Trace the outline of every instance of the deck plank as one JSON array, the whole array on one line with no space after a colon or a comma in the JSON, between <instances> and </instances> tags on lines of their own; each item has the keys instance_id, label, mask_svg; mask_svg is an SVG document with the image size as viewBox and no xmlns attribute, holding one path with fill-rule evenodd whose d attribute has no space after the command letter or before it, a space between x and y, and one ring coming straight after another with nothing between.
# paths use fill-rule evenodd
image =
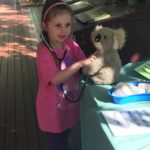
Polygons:
<instances>
[{"instance_id":1,"label":"deck plank","mask_svg":"<svg viewBox=\"0 0 150 150\"><path fill-rule=\"evenodd\" d=\"M20 150L27 150L29 146L28 147L27 139L26 116L26 114L24 106L25 101L24 103L23 87L22 72L21 55L21 46L18 45L22 42L21 41L20 38L16 38L16 42L15 40L16 45L15 48L16 48L15 59L15 76L16 94L16 131L17 129L16 134L17 149ZM20 25L16 25L18 26L15 29L15 34L18 35L22 32L21 29Z\"/></svg>"},{"instance_id":2,"label":"deck plank","mask_svg":"<svg viewBox=\"0 0 150 150\"><path fill-rule=\"evenodd\" d=\"M4 44L7 40L8 39L8 35L3 35L2 40L3 38L3 43L1 42L0 46L2 47L0 52L1 60L1 65L0 80L0 149L2 150L4 149L5 139L4 140L5 136L5 129L7 125L5 121L5 116L6 104L7 86L6 87L7 83L7 59L2 57L4 54L5 53L7 52L7 48L4 48ZM3 34L5 31L6 30L3 30ZM2 29L1 30L2 32Z\"/></svg>"},{"instance_id":3,"label":"deck plank","mask_svg":"<svg viewBox=\"0 0 150 150\"><path fill-rule=\"evenodd\" d=\"M13 40L14 40L11 35L12 32L13 34L13 27L11 23L9 22L8 21L9 25L9 29L7 35L8 33L9 39L7 43L8 45L8 52L9 56L8 63L7 82L7 88L6 107L6 112L5 120L7 124L7 127L5 129L5 149L9 149L11 147L12 150L15 150L16 148L16 137L15 120L16 120L15 115L16 111L15 110L15 84L14 65L14 48L12 46Z\"/></svg>"}]
</instances>

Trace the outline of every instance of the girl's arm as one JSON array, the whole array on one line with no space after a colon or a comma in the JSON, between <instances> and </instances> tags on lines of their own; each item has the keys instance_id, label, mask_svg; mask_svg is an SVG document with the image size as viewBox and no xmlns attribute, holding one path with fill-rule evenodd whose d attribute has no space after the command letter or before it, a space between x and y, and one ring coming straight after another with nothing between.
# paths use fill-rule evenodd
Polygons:
<instances>
[{"instance_id":1,"label":"girl's arm","mask_svg":"<svg viewBox=\"0 0 150 150\"><path fill-rule=\"evenodd\" d=\"M50 82L51 84L55 84L56 85L61 83L70 77L74 74L80 70L78 69L80 69L84 66L89 65L92 61L93 63L93 61L96 57L93 55L91 56L90 57L83 60L77 62L73 64L67 68L63 70L58 72L51 80Z\"/></svg>"}]
</instances>

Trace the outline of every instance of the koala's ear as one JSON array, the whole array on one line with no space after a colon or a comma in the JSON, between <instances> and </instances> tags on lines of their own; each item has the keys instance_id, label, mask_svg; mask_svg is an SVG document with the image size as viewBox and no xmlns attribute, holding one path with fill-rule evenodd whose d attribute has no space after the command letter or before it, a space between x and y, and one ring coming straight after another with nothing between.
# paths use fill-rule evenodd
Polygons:
<instances>
[{"instance_id":1,"label":"koala's ear","mask_svg":"<svg viewBox=\"0 0 150 150\"><path fill-rule=\"evenodd\" d=\"M126 41L126 33L124 29L122 28L118 28L120 29L115 29L114 32L114 49L121 49L124 45Z\"/></svg>"},{"instance_id":2,"label":"koala's ear","mask_svg":"<svg viewBox=\"0 0 150 150\"><path fill-rule=\"evenodd\" d=\"M43 31L44 29L45 33L47 30L47 26L45 22L41 22L41 27Z\"/></svg>"},{"instance_id":3,"label":"koala's ear","mask_svg":"<svg viewBox=\"0 0 150 150\"><path fill-rule=\"evenodd\" d=\"M97 25L95 28L96 31L102 28L102 25Z\"/></svg>"},{"instance_id":4,"label":"koala's ear","mask_svg":"<svg viewBox=\"0 0 150 150\"><path fill-rule=\"evenodd\" d=\"M91 33L91 39L94 44L95 41L95 36L98 30L102 28L102 26L100 25L99 25L95 26L95 27Z\"/></svg>"}]
</instances>

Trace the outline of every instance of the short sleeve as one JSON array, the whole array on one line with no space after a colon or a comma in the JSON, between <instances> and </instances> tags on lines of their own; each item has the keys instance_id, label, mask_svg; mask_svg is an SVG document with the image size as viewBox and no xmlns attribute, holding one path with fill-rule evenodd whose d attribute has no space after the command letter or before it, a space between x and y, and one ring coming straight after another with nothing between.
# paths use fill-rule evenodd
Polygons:
<instances>
[{"instance_id":1,"label":"short sleeve","mask_svg":"<svg viewBox=\"0 0 150 150\"><path fill-rule=\"evenodd\" d=\"M50 81L55 74L56 74L58 70L54 61L53 57L47 49L46 47L40 46L39 46L37 54L37 59L36 64L37 62L37 66L39 81L44 84L47 85L51 82Z\"/></svg>"},{"instance_id":2,"label":"short sleeve","mask_svg":"<svg viewBox=\"0 0 150 150\"><path fill-rule=\"evenodd\" d=\"M73 40L72 39L70 43L72 44L70 44L71 48L71 52L74 54L72 54L77 62L78 61L79 61L85 58L85 55L83 51L80 47L78 43Z\"/></svg>"}]
</instances>

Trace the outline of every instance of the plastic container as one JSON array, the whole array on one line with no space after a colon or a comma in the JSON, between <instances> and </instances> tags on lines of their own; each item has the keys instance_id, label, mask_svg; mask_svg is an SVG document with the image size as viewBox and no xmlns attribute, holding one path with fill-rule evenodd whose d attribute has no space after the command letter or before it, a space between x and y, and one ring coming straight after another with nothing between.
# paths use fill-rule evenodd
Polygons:
<instances>
[{"instance_id":1,"label":"plastic container","mask_svg":"<svg viewBox=\"0 0 150 150\"><path fill-rule=\"evenodd\" d=\"M126 96L116 96L112 95L113 92L115 88L111 88L108 92L108 93L112 98L114 102L114 103L119 104L125 104L134 102L145 101L150 101L150 92L146 93L132 95ZM137 86L138 86L139 83L146 83L150 84L150 82L128 82L126 83L131 84Z\"/></svg>"}]
</instances>

